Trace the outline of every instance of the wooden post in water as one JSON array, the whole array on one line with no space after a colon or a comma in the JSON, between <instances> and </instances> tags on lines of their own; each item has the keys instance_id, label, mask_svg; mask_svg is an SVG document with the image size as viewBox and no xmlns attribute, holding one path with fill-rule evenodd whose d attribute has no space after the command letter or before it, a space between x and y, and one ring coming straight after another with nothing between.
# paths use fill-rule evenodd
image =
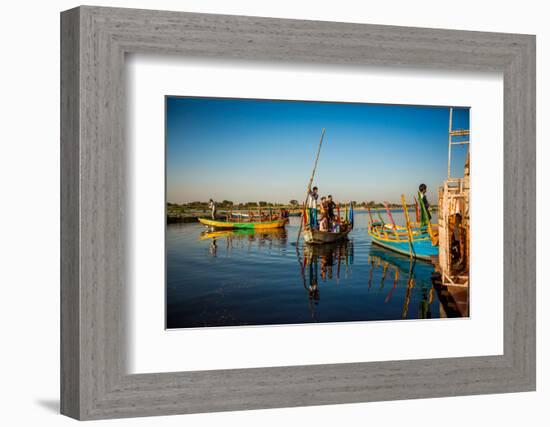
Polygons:
<instances>
[{"instance_id":1,"label":"wooden post in water","mask_svg":"<svg viewBox=\"0 0 550 427\"><path fill-rule=\"evenodd\" d=\"M319 157L322 144L325 132L325 128L323 128L322 131L316 157L315 160L313 170L310 179L308 183L306 194L306 198L304 204L307 203L307 202L315 174ZM303 222L300 222L300 226L297 237L296 244L298 244L302 230L302 228Z\"/></svg>"}]
</instances>

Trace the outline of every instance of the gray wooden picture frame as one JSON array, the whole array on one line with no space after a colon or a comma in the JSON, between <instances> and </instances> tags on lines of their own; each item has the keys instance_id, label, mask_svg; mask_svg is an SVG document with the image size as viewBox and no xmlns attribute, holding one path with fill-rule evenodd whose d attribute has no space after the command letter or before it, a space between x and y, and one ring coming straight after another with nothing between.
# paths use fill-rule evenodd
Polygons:
<instances>
[{"instance_id":1,"label":"gray wooden picture frame","mask_svg":"<svg viewBox=\"0 0 550 427\"><path fill-rule=\"evenodd\" d=\"M527 391L535 390L535 36L508 34L232 16L82 6L61 13L61 413L81 420L236 410ZM126 189L124 60L127 53L175 54L193 57L236 58L346 65L376 65L461 70L485 70L502 72L504 81L504 308L504 355L435 359L127 375L125 368L126 335L125 314L126 260L125 201Z\"/></svg>"}]
</instances>

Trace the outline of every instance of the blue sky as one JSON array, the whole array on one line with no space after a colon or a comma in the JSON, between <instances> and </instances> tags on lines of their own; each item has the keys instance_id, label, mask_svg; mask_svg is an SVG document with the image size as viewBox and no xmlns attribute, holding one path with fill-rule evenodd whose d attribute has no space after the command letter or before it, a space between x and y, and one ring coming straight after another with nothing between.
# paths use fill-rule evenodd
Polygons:
<instances>
[{"instance_id":1,"label":"blue sky","mask_svg":"<svg viewBox=\"0 0 550 427\"><path fill-rule=\"evenodd\" d=\"M237 99L166 97L166 138L167 202L181 203L212 198L219 201L226 199L236 203L261 200L286 203L292 199L303 200L322 129L326 130L314 183L323 195L331 194L339 201L381 201L398 202L402 193L411 201L420 183L425 182L432 200L437 199L437 189L443 182L447 174L449 107L441 107ZM462 176L466 146L456 146L453 150L453 176ZM453 128L469 128L469 108L454 109Z\"/></svg>"}]
</instances>

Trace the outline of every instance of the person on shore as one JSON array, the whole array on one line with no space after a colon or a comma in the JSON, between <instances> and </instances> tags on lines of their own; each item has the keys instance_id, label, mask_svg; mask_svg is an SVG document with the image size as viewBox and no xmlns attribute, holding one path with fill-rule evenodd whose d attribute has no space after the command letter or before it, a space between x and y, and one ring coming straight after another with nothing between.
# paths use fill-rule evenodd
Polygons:
<instances>
[{"instance_id":1,"label":"person on shore","mask_svg":"<svg viewBox=\"0 0 550 427\"><path fill-rule=\"evenodd\" d=\"M426 197L427 187L423 182L419 187L419 195L425 208L425 210L427 214L427 221L431 221L430 205ZM421 211L421 217L425 216L424 215L424 213L422 209Z\"/></svg>"},{"instance_id":2,"label":"person on shore","mask_svg":"<svg viewBox=\"0 0 550 427\"><path fill-rule=\"evenodd\" d=\"M210 211L211 209L211 216L212 220L215 220L216 218L216 203L212 200L214 199L209 199L209 206L208 204Z\"/></svg>"},{"instance_id":3,"label":"person on shore","mask_svg":"<svg viewBox=\"0 0 550 427\"><path fill-rule=\"evenodd\" d=\"M307 206L310 220L309 223L310 228L317 228L317 201L319 196L318 193L318 188L315 186L308 194L306 206Z\"/></svg>"}]
</instances>

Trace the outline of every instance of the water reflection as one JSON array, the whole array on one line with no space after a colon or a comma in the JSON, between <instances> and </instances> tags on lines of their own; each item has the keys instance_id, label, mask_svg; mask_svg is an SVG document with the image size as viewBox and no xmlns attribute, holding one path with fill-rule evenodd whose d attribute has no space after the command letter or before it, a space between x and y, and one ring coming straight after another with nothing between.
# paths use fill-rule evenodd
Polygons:
<instances>
[{"instance_id":1,"label":"water reflection","mask_svg":"<svg viewBox=\"0 0 550 427\"><path fill-rule=\"evenodd\" d=\"M202 232L199 236L199 240L210 240L209 253L213 257L218 256L218 240L226 241L222 246L225 250L225 256L231 256L232 249L237 248L241 249L246 247L250 252L255 244L257 249L266 248L271 249L274 245L279 246L285 246L287 242L287 231L283 228L278 229L274 229L256 230L252 229L232 230L207 230Z\"/></svg>"},{"instance_id":2,"label":"water reflection","mask_svg":"<svg viewBox=\"0 0 550 427\"><path fill-rule=\"evenodd\" d=\"M422 319L432 318L432 313L430 308L434 298L434 288L430 278L433 267L428 263L421 261L417 261L413 258L409 258L385 249L376 246L372 246L368 257L370 266L369 281L369 288L371 287L373 274L376 269L382 269L380 285L380 289L384 289L384 283L389 270L393 280L393 284L385 299L385 303L389 302L395 289L396 289L399 281L400 273L406 278L406 288L401 317L404 319L408 318L409 306L413 289L416 286L420 296L419 300L418 317Z\"/></svg>"},{"instance_id":3,"label":"water reflection","mask_svg":"<svg viewBox=\"0 0 550 427\"><path fill-rule=\"evenodd\" d=\"M301 218L290 218L290 222L284 229L264 230L231 230L205 231L201 224L177 224L168 226L166 237L167 259L166 290L167 328L178 328L216 326L262 325L388 320L467 316L467 294L463 302L455 291L432 286L433 265L426 262L411 263L409 258L372 245L366 230L368 224L367 215L357 213L356 225L348 240L325 245L307 246L302 243L296 244Z\"/></svg>"},{"instance_id":4,"label":"water reflection","mask_svg":"<svg viewBox=\"0 0 550 427\"><path fill-rule=\"evenodd\" d=\"M417 314L420 319L432 318L431 305L434 298L434 289L431 281L427 280L430 276L433 268L430 264L408 258L372 245L367 259L369 264L368 289L372 289L374 277L380 278L376 288L382 292L389 283L389 288L383 301L384 305L390 303L395 291L400 285L404 285L405 289L401 312L401 318L406 320L409 316L409 307L415 286L419 297ZM310 313L313 320L317 322L316 309L320 302L321 294L320 284L332 282L337 285L341 278L346 279L351 277L354 258L354 247L352 239L331 244L304 246L302 252L297 248L297 254L303 286L307 293Z\"/></svg>"},{"instance_id":5,"label":"water reflection","mask_svg":"<svg viewBox=\"0 0 550 427\"><path fill-rule=\"evenodd\" d=\"M315 314L314 305L318 305L320 298L319 279L324 282L333 281L338 284L342 273L346 279L351 274L353 262L353 241L349 240L342 241L321 245L304 245L301 255L298 246L296 251L299 264L302 282L303 286L307 292L312 319L316 319Z\"/></svg>"}]
</instances>

